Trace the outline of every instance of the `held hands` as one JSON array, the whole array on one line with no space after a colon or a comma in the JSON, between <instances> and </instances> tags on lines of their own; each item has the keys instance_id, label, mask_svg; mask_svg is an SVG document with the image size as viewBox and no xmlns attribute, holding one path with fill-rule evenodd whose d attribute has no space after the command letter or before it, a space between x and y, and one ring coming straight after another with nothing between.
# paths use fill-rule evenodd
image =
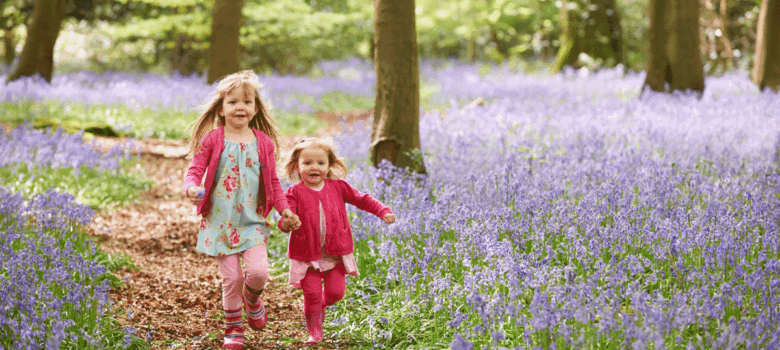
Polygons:
<instances>
[{"instance_id":1,"label":"held hands","mask_svg":"<svg viewBox=\"0 0 780 350\"><path fill-rule=\"evenodd\" d=\"M279 224L281 229L286 232L294 231L299 229L301 225L301 222L298 216L293 213L290 209L286 209L281 212L282 217L280 219ZM383 215L382 219L387 225L394 223L396 220L396 216L391 213Z\"/></svg>"},{"instance_id":2,"label":"held hands","mask_svg":"<svg viewBox=\"0 0 780 350\"><path fill-rule=\"evenodd\" d=\"M285 209L281 212L281 216L279 224L281 229L286 232L294 231L299 229L301 225L301 222L298 216L293 213L290 209Z\"/></svg>"},{"instance_id":3,"label":"held hands","mask_svg":"<svg viewBox=\"0 0 780 350\"><path fill-rule=\"evenodd\" d=\"M192 186L187 189L185 194L186 196L193 204L198 205L202 202L203 197L205 193L205 188L200 186Z\"/></svg>"}]
</instances>

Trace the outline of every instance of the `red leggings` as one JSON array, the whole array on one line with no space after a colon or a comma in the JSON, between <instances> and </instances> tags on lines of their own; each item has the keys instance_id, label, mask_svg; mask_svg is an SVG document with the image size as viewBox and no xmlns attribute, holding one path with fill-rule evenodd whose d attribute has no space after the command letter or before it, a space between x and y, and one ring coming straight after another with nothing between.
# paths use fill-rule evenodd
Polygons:
<instances>
[{"instance_id":1,"label":"red leggings","mask_svg":"<svg viewBox=\"0 0 780 350\"><path fill-rule=\"evenodd\" d=\"M321 312L325 306L333 305L344 297L345 293L345 277L346 271L342 262L332 269L324 272L318 271L312 268L308 269L305 276L301 281L301 286L304 297L304 314L311 314Z\"/></svg>"}]
</instances>

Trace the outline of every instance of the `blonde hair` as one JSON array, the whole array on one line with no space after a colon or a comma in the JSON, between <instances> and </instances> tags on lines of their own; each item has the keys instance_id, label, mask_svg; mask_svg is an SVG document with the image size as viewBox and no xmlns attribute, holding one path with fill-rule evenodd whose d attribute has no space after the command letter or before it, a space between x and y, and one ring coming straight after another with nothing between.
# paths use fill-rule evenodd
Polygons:
<instances>
[{"instance_id":1,"label":"blonde hair","mask_svg":"<svg viewBox=\"0 0 780 350\"><path fill-rule=\"evenodd\" d=\"M318 148L323 150L327 153L329 165L329 169L326 177L330 179L343 179L348 173L347 167L343 160L335 155L333 144L321 138L307 138L297 143L291 152L288 160L283 167L285 176L292 182L297 183L301 181L298 170L298 164L301 152L306 149L314 148Z\"/></svg>"},{"instance_id":2,"label":"blonde hair","mask_svg":"<svg viewBox=\"0 0 780 350\"><path fill-rule=\"evenodd\" d=\"M256 74L250 70L246 70L228 75L221 79L213 93L210 102L200 107L203 111L196 121L189 128L192 132L188 147L188 158L192 158L199 150L202 139L211 131L225 124L225 117L218 115L225 97L237 89L242 89L246 97L253 97L258 110L249 123L249 127L263 131L272 141L275 148L274 158L279 161L279 136L275 121L260 98L259 90L262 86Z\"/></svg>"}]
</instances>

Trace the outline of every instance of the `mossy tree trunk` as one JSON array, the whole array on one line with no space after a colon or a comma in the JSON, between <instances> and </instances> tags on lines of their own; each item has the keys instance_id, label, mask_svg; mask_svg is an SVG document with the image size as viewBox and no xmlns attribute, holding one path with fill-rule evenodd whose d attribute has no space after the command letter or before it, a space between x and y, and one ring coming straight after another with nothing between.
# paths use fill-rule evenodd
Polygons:
<instances>
[{"instance_id":1,"label":"mossy tree trunk","mask_svg":"<svg viewBox=\"0 0 780 350\"><path fill-rule=\"evenodd\" d=\"M562 9L566 24L563 40L552 68L553 75L558 72L566 66L571 66L577 68L583 63L578 60L581 53L585 53L596 61L600 61L602 66L612 67L626 62L620 19L615 0L565 0L562 5Z\"/></svg>"},{"instance_id":2,"label":"mossy tree trunk","mask_svg":"<svg viewBox=\"0 0 780 350\"><path fill-rule=\"evenodd\" d=\"M206 81L210 84L229 74L237 72L240 68L238 58L239 41L240 29L243 21L242 10L244 4L244 0L216 0L212 12L212 22L209 52L209 68Z\"/></svg>"},{"instance_id":3,"label":"mossy tree trunk","mask_svg":"<svg viewBox=\"0 0 780 350\"><path fill-rule=\"evenodd\" d=\"M581 41L579 37L580 30L579 26L580 22L578 19L580 17L578 10L568 9L567 4L569 2L564 2L563 9L565 20L565 25L564 34L561 45L551 70L553 74L560 72L564 67L568 66L577 67L578 56L581 51L580 45Z\"/></svg>"},{"instance_id":4,"label":"mossy tree trunk","mask_svg":"<svg viewBox=\"0 0 780 350\"><path fill-rule=\"evenodd\" d=\"M699 12L699 2L686 0L650 0L649 56L646 79L643 86L658 92L684 91L689 90L701 93L704 89L704 75L700 47Z\"/></svg>"},{"instance_id":5,"label":"mossy tree trunk","mask_svg":"<svg viewBox=\"0 0 780 350\"><path fill-rule=\"evenodd\" d=\"M16 57L15 46L15 38L12 30L13 29L9 28L4 31L3 39L4 55L4 60L5 64L9 66L12 65Z\"/></svg>"},{"instance_id":6,"label":"mossy tree trunk","mask_svg":"<svg viewBox=\"0 0 780 350\"><path fill-rule=\"evenodd\" d=\"M758 20L755 59L752 75L752 80L763 91L767 86L777 93L780 89L780 0L763 0L761 6Z\"/></svg>"},{"instance_id":7,"label":"mossy tree trunk","mask_svg":"<svg viewBox=\"0 0 780 350\"><path fill-rule=\"evenodd\" d=\"M495 28L491 27L490 30L491 41L496 45L496 50L501 56L501 58L505 58L509 56L509 46L507 41L499 37L499 33Z\"/></svg>"},{"instance_id":8,"label":"mossy tree trunk","mask_svg":"<svg viewBox=\"0 0 780 350\"><path fill-rule=\"evenodd\" d=\"M197 48L197 43L191 36L186 33L180 32L173 30L172 35L174 39L174 46L171 52L171 72L177 72L182 75L187 76L194 74L202 75L202 68L201 59L203 55L202 51Z\"/></svg>"},{"instance_id":9,"label":"mossy tree trunk","mask_svg":"<svg viewBox=\"0 0 780 350\"><path fill-rule=\"evenodd\" d=\"M384 158L398 167L422 173L426 171L421 157L414 155L420 148L419 123L419 67L415 20L415 0L375 0L375 46L374 61L377 79L376 86L376 95L370 152L372 162L376 167Z\"/></svg>"},{"instance_id":10,"label":"mossy tree trunk","mask_svg":"<svg viewBox=\"0 0 780 350\"><path fill-rule=\"evenodd\" d=\"M23 77L33 76L38 74L48 82L51 82L54 62L53 57L55 45L68 4L68 0L35 0L33 13L26 40L19 58L19 61L7 79L8 83Z\"/></svg>"}]
</instances>

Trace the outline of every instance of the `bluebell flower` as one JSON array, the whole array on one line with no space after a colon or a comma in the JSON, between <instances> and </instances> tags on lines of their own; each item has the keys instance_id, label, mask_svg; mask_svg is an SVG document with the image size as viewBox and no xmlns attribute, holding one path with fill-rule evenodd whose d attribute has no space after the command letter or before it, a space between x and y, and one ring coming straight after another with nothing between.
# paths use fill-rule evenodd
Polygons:
<instances>
[{"instance_id":1,"label":"bluebell flower","mask_svg":"<svg viewBox=\"0 0 780 350\"><path fill-rule=\"evenodd\" d=\"M125 327L125 329L124 329L126 333L124 338L124 342L123 344L125 348L129 346L131 344L132 340L131 335L136 333L136 330L132 327Z\"/></svg>"},{"instance_id":2,"label":"bluebell flower","mask_svg":"<svg viewBox=\"0 0 780 350\"><path fill-rule=\"evenodd\" d=\"M460 334L456 333L453 340L450 344L450 348L453 350L472 350L474 345L470 342L464 339Z\"/></svg>"}]
</instances>

